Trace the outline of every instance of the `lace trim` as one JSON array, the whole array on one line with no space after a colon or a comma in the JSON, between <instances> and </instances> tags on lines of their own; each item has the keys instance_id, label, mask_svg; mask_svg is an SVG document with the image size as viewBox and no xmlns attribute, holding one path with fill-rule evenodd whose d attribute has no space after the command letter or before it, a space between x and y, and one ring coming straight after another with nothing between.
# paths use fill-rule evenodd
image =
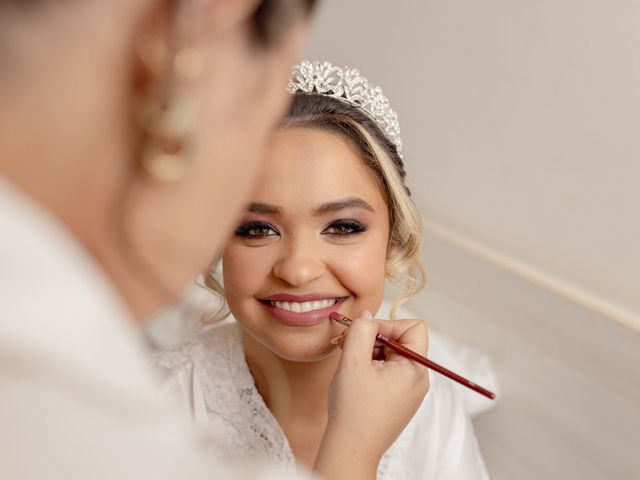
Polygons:
<instances>
[{"instance_id":1,"label":"lace trim","mask_svg":"<svg viewBox=\"0 0 640 480\"><path fill-rule=\"evenodd\" d=\"M235 324L216 327L202 334L197 340L191 352L195 367L194 375L199 375L207 411L209 424L215 426L218 433L224 435L223 448L225 454L236 459L256 459L283 467L289 470L295 470L295 459L286 437L256 388L255 383L245 359L240 326Z\"/></svg>"},{"instance_id":2,"label":"lace trim","mask_svg":"<svg viewBox=\"0 0 640 480\"><path fill-rule=\"evenodd\" d=\"M220 442L221 454L228 458L239 460L249 459L262 461L292 471L296 469L295 458L286 437L256 388L244 355L241 328L236 324L217 326L201 334L196 340L177 349L164 352L156 356L155 363L170 370L187 370L192 376L193 390L200 388L206 407L206 418L195 418L197 423L203 422L211 428ZM411 422L382 458L378 468L378 480L410 480L415 477L404 461L415 427ZM199 392L193 391L191 395L196 396Z\"/></svg>"}]
</instances>

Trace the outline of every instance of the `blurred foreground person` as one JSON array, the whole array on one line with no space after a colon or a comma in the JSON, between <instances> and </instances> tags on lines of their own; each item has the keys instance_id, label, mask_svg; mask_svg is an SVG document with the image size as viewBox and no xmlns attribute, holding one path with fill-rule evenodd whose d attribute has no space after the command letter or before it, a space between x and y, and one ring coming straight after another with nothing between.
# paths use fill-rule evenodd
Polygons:
<instances>
[{"instance_id":1,"label":"blurred foreground person","mask_svg":"<svg viewBox=\"0 0 640 480\"><path fill-rule=\"evenodd\" d=\"M197 273L204 270L228 233L259 170L262 150L287 107L286 76L302 45L312 1L296 0L108 0L0 0L0 426L0 471L5 478L155 478L284 478L278 473L253 465L233 466L216 459L216 441L190 431L159 398L139 330L140 323L175 298ZM335 376L331 397L335 414L328 423L314 469L329 478L374 478L380 444L395 438L404 426L400 420L410 418L428 387L427 381L415 383L410 375L385 375L384 369L372 369L371 352L378 324L364 320L355 323L344 345L344 359ZM359 406L365 399L376 413L399 394L405 399L392 419L375 414L363 419ZM425 336L407 340L426 346ZM361 435L361 424L377 435Z\"/></svg>"}]
</instances>

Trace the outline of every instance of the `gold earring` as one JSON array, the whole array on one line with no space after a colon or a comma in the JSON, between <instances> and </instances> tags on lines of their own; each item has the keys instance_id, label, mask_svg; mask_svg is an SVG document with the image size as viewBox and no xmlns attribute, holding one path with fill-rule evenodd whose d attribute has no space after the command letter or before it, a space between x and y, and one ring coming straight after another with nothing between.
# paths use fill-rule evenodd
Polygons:
<instances>
[{"instance_id":1,"label":"gold earring","mask_svg":"<svg viewBox=\"0 0 640 480\"><path fill-rule=\"evenodd\" d=\"M153 108L151 113L147 112L146 119L142 123L146 136L140 158L140 166L154 179L166 182L177 182L189 174L193 167L194 162L193 155L193 136L195 129L195 125L193 109L189 107L186 103L182 102L167 108Z\"/></svg>"},{"instance_id":2,"label":"gold earring","mask_svg":"<svg viewBox=\"0 0 640 480\"><path fill-rule=\"evenodd\" d=\"M160 36L154 33L147 33L140 36L137 40L135 45L136 53L143 64L152 72L157 75L166 69L167 61L169 54L168 47Z\"/></svg>"},{"instance_id":3,"label":"gold earring","mask_svg":"<svg viewBox=\"0 0 640 480\"><path fill-rule=\"evenodd\" d=\"M184 178L193 169L193 138L195 130L195 116L194 109L184 101L174 100L167 105L163 105L157 100L149 102L138 112L138 120L144 134L139 162L144 171L153 179L166 182L175 182ZM203 66L203 56L199 50L187 47L180 50L175 54L171 62L168 61L168 49L160 36L153 34L142 35L137 43L136 48L139 57L149 70L159 77L170 66L172 76L184 82L193 82L200 76Z\"/></svg>"},{"instance_id":4,"label":"gold earring","mask_svg":"<svg viewBox=\"0 0 640 480\"><path fill-rule=\"evenodd\" d=\"M201 51L190 47L186 47L177 52L173 60L173 67L176 74L180 79L186 82L192 82L198 79L203 71L204 63L204 57Z\"/></svg>"}]
</instances>

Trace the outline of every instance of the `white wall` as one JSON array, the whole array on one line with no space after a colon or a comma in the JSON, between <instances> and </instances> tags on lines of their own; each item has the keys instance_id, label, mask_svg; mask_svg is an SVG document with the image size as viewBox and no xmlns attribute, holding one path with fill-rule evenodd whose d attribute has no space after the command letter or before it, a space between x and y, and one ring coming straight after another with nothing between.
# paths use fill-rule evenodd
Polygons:
<instances>
[{"instance_id":1,"label":"white wall","mask_svg":"<svg viewBox=\"0 0 640 480\"><path fill-rule=\"evenodd\" d=\"M523 262L584 293L584 297L611 307L615 317L640 329L640 19L639 0L401 0L323 0L315 20L307 57L358 67L372 81L381 85L400 115L411 185L427 218Z\"/></svg>"},{"instance_id":2,"label":"white wall","mask_svg":"<svg viewBox=\"0 0 640 480\"><path fill-rule=\"evenodd\" d=\"M594 310L578 304L556 291L539 286L497 263L462 248L445 237L428 234L426 252L432 279L429 289L411 303L410 308L431 325L458 339L474 344L490 354L499 380L501 395L494 410L477 418L476 430L492 480L565 480L574 478L584 480L636 480L640 471L640 333L616 322Z\"/></svg>"}]
</instances>

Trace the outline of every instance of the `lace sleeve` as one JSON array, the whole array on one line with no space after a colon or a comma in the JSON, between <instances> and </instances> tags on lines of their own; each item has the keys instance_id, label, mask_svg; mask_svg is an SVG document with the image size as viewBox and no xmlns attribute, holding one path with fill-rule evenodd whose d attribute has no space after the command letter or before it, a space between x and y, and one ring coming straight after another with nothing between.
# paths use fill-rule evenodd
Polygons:
<instances>
[{"instance_id":1,"label":"lace sleeve","mask_svg":"<svg viewBox=\"0 0 640 480\"><path fill-rule=\"evenodd\" d=\"M188 417L193 423L206 429L218 441L219 453L224 459L240 461L256 460L292 471L297 467L287 439L256 388L254 381L245 360L240 329L236 324L218 326L201 334L191 342L181 347L162 352L154 357L154 365L163 371L165 378L165 389L170 396L177 398Z\"/></svg>"}]
</instances>

